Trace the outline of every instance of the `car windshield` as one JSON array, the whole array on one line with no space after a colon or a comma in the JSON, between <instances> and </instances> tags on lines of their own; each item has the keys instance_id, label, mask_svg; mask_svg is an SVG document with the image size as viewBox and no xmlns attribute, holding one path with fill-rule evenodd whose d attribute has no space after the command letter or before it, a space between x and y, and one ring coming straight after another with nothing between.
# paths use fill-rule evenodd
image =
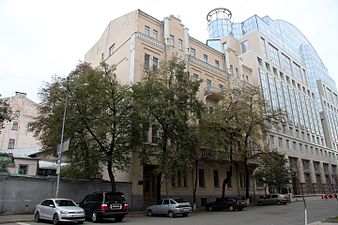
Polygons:
<instances>
[{"instance_id":1,"label":"car windshield","mask_svg":"<svg viewBox=\"0 0 338 225\"><path fill-rule=\"evenodd\" d=\"M106 193L106 201L111 202L115 201L122 202L120 201L125 201L125 199L122 195L111 193Z\"/></svg>"},{"instance_id":2,"label":"car windshield","mask_svg":"<svg viewBox=\"0 0 338 225\"><path fill-rule=\"evenodd\" d=\"M57 206L63 207L64 206L76 206L76 205L73 201L69 200L56 200L55 202Z\"/></svg>"}]
</instances>

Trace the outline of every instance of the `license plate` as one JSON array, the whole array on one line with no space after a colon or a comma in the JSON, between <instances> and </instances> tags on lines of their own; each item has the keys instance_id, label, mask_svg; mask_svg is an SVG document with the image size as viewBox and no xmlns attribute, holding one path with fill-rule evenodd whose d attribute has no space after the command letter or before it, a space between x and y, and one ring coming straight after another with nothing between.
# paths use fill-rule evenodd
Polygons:
<instances>
[{"instance_id":1,"label":"license plate","mask_svg":"<svg viewBox=\"0 0 338 225\"><path fill-rule=\"evenodd\" d=\"M109 208L114 209L121 209L121 205L119 204L111 204L111 207Z\"/></svg>"}]
</instances>

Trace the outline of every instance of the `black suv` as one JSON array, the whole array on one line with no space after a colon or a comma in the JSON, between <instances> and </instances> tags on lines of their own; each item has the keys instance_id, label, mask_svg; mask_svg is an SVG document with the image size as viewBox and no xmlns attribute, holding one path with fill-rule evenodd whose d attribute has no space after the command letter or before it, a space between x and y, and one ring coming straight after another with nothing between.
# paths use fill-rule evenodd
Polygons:
<instances>
[{"instance_id":1,"label":"black suv","mask_svg":"<svg viewBox=\"0 0 338 225\"><path fill-rule=\"evenodd\" d=\"M227 209L231 211L235 210L236 208L238 211L242 211L245 206L246 208L246 202L243 200L239 200L236 198L227 197L223 198L217 198L216 201L212 202L206 204L206 209L207 211L220 210Z\"/></svg>"},{"instance_id":2,"label":"black suv","mask_svg":"<svg viewBox=\"0 0 338 225\"><path fill-rule=\"evenodd\" d=\"M122 192L108 192L102 191L100 192L95 192L86 196L78 205L84 209L86 218L91 218L92 221L95 222L99 221L101 219L110 218L114 218L116 222L121 222L129 210L129 206Z\"/></svg>"}]
</instances>

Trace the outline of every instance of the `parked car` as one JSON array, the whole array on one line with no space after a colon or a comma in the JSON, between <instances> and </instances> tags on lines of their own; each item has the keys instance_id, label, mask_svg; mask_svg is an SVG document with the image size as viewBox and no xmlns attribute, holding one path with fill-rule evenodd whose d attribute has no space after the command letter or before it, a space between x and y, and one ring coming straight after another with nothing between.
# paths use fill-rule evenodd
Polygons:
<instances>
[{"instance_id":1,"label":"parked car","mask_svg":"<svg viewBox=\"0 0 338 225\"><path fill-rule=\"evenodd\" d=\"M224 197L226 198L217 198L216 201L212 202L206 204L206 210L209 211L220 210L227 209L231 211L232 211L236 210L241 211L247 206L245 200L241 200L234 198L228 197Z\"/></svg>"},{"instance_id":2,"label":"parked car","mask_svg":"<svg viewBox=\"0 0 338 225\"><path fill-rule=\"evenodd\" d=\"M85 215L84 210L77 205L74 201L70 199L58 198L49 198L44 200L39 204L36 207L34 214L35 221L38 222L41 220L49 220L53 222L54 225L59 224L59 222L76 222L82 224L85 220Z\"/></svg>"},{"instance_id":3,"label":"parked car","mask_svg":"<svg viewBox=\"0 0 338 225\"><path fill-rule=\"evenodd\" d=\"M260 196L260 198L258 200L258 205L264 205L275 204L279 205L283 204L284 205L288 203L289 201L288 197L286 195L278 194L268 194L270 195Z\"/></svg>"},{"instance_id":4,"label":"parked car","mask_svg":"<svg viewBox=\"0 0 338 225\"><path fill-rule=\"evenodd\" d=\"M103 191L99 192L95 192L88 195L78 204L84 209L86 218L90 218L94 223L102 219L114 218L116 222L121 222L126 214L127 216L129 210L129 206L122 192L110 192Z\"/></svg>"},{"instance_id":5,"label":"parked car","mask_svg":"<svg viewBox=\"0 0 338 225\"><path fill-rule=\"evenodd\" d=\"M192 210L190 203L182 199L167 198L159 201L155 204L147 207L146 212L147 216L158 215L167 215L171 218L176 216L176 215L180 214L184 217L188 216L189 214Z\"/></svg>"}]
</instances>

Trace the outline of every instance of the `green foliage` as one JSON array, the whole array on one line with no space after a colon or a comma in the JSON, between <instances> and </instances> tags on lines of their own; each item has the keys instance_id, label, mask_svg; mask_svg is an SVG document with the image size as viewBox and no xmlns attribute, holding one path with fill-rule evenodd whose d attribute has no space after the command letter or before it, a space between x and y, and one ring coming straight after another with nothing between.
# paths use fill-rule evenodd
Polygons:
<instances>
[{"instance_id":1,"label":"green foliage","mask_svg":"<svg viewBox=\"0 0 338 225\"><path fill-rule=\"evenodd\" d=\"M114 173L113 168L122 170L127 168L130 162L129 155L130 154L131 126L130 114L132 110L132 103L131 94L129 86L122 85L117 81L114 67L103 64L98 68L92 68L88 63L81 63L69 75L66 79L59 77L55 77L51 83L48 83L41 89L40 96L42 100L39 107L40 115L37 120L33 125L36 135L38 135L46 151L56 151L56 146L60 143L61 127L66 103L67 112L64 137L66 139L70 138L71 147L68 154L71 162L83 169L84 174L90 178L96 177L102 166L107 166L108 171L112 184L112 190L115 186Z\"/></svg>"},{"instance_id":2,"label":"green foliage","mask_svg":"<svg viewBox=\"0 0 338 225\"><path fill-rule=\"evenodd\" d=\"M14 160L12 154L8 153L0 153L0 173L3 172L7 172L7 168L9 167L13 167L14 165Z\"/></svg>"},{"instance_id":3,"label":"green foliage","mask_svg":"<svg viewBox=\"0 0 338 225\"><path fill-rule=\"evenodd\" d=\"M286 166L287 164L287 160L283 157L285 156L281 155L274 151L270 152L267 152L263 154L260 154L258 158L258 165L259 165L256 169L254 173L254 176L256 180L265 184L269 186L273 186L277 188L284 186L289 183L290 177L288 170Z\"/></svg>"},{"instance_id":4,"label":"green foliage","mask_svg":"<svg viewBox=\"0 0 338 225\"><path fill-rule=\"evenodd\" d=\"M196 127L197 121L200 117L202 108L202 104L197 98L200 82L192 80L185 68L185 63L184 61L174 57L158 70L152 71L147 71L144 81L133 85L133 91L137 115L133 115L135 127L134 138L135 143L143 144L141 155L143 163L147 163L151 156L156 158L159 163L158 173L164 174L167 179L176 169L187 169L191 166L191 162L194 158L195 151L198 140ZM152 148L145 144L145 135L150 127L155 138L156 136L156 146Z\"/></svg>"},{"instance_id":5,"label":"green foliage","mask_svg":"<svg viewBox=\"0 0 338 225\"><path fill-rule=\"evenodd\" d=\"M2 127L3 128L5 120L6 121L11 121L12 110L9 104L6 100L2 99L0 99L0 134L1 132Z\"/></svg>"}]
</instances>

